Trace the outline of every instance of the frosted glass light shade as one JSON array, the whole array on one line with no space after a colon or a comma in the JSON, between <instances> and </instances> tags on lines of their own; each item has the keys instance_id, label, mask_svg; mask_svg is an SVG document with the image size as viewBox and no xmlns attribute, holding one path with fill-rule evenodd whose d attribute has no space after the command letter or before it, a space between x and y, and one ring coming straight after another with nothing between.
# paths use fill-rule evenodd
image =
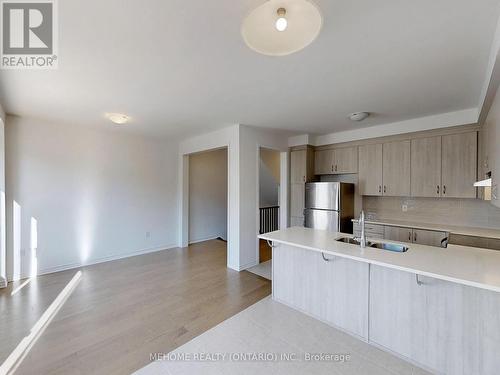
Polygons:
<instances>
[{"instance_id":1,"label":"frosted glass light shade","mask_svg":"<svg viewBox=\"0 0 500 375\"><path fill-rule=\"evenodd\" d=\"M242 35L245 42L250 48L259 53L271 56L284 56L298 51L304 48L314 41L319 34L322 26L322 16L317 6L309 0L269 0L252 11L244 20L242 26ZM283 31L278 31L276 27L276 22L280 17L276 11L281 8L286 9L287 28Z\"/></svg>"}]
</instances>

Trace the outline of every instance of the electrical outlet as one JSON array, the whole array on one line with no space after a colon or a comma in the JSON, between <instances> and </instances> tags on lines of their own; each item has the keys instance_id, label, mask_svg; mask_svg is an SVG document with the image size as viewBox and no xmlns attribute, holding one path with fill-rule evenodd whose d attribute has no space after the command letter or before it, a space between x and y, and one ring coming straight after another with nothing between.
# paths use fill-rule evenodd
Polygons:
<instances>
[{"instance_id":1,"label":"electrical outlet","mask_svg":"<svg viewBox=\"0 0 500 375\"><path fill-rule=\"evenodd\" d=\"M402 212L407 212L408 210L408 206L407 204L403 204L402 207Z\"/></svg>"}]
</instances>

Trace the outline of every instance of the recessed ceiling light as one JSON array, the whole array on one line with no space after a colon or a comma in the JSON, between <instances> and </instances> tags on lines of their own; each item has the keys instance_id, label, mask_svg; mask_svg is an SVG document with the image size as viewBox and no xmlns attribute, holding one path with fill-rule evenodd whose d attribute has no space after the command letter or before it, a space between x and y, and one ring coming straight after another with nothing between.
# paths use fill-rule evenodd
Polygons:
<instances>
[{"instance_id":1,"label":"recessed ceiling light","mask_svg":"<svg viewBox=\"0 0 500 375\"><path fill-rule=\"evenodd\" d=\"M306 0L269 0L255 9L244 19L241 30L244 41L252 50L265 55L274 56L283 56L291 54L304 48L313 42L319 34L322 26L322 17L318 7L312 1Z\"/></svg>"},{"instance_id":2,"label":"recessed ceiling light","mask_svg":"<svg viewBox=\"0 0 500 375\"><path fill-rule=\"evenodd\" d=\"M131 119L130 117L124 114L116 113L107 113L106 116L109 120L116 124L120 125L128 123Z\"/></svg>"},{"instance_id":3,"label":"recessed ceiling light","mask_svg":"<svg viewBox=\"0 0 500 375\"><path fill-rule=\"evenodd\" d=\"M353 121L359 122L364 120L370 116L370 113L368 112L357 112L349 115L349 119Z\"/></svg>"}]
</instances>

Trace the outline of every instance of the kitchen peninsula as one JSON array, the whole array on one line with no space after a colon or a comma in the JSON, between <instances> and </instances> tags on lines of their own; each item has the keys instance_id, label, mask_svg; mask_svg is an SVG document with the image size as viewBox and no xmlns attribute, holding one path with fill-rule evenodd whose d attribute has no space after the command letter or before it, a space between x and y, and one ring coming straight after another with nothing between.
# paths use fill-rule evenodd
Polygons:
<instances>
[{"instance_id":1,"label":"kitchen peninsula","mask_svg":"<svg viewBox=\"0 0 500 375\"><path fill-rule=\"evenodd\" d=\"M398 355L433 372L456 374L497 374L500 366L500 251L453 245L443 248L406 243L410 250L401 253L340 242L336 240L350 235L306 228L293 227L259 236L273 244L273 298L278 301L343 330L367 342ZM392 242L378 239L374 242Z\"/></svg>"}]
</instances>

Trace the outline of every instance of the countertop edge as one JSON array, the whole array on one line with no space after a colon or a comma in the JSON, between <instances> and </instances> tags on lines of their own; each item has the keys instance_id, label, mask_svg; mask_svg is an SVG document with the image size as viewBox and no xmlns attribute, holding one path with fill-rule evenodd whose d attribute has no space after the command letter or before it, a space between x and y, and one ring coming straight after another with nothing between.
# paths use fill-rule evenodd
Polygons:
<instances>
[{"instance_id":1,"label":"countertop edge","mask_svg":"<svg viewBox=\"0 0 500 375\"><path fill-rule=\"evenodd\" d=\"M500 293L500 287L493 286L488 284L479 283L474 281L438 274L413 268L399 266L391 263L377 261L372 259L359 257L354 255L350 255L329 250L322 250L314 247L283 240L274 239L268 237L265 235L259 235L258 238L287 245L321 253L367 263L411 273L442 280L491 291Z\"/></svg>"}]
</instances>

